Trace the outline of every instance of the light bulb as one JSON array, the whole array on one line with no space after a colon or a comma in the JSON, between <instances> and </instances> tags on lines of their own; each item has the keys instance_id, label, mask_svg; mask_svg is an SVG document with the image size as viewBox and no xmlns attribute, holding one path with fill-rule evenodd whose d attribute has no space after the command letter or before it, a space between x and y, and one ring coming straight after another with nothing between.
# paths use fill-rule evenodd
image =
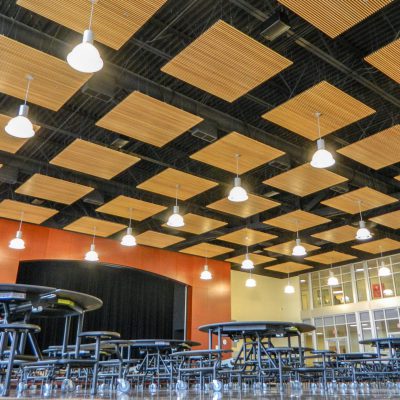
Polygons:
<instances>
[{"instance_id":1,"label":"light bulb","mask_svg":"<svg viewBox=\"0 0 400 400\"><path fill-rule=\"evenodd\" d=\"M284 293L287 294L291 294L295 293L295 289L294 286L293 286L289 283L285 286L284 291Z\"/></svg>"},{"instance_id":2,"label":"light bulb","mask_svg":"<svg viewBox=\"0 0 400 400\"><path fill-rule=\"evenodd\" d=\"M16 233L16 234L15 238L12 239L9 244L9 248L19 250L25 249L25 243L23 239L22 238L22 231L20 230L19 229Z\"/></svg>"},{"instance_id":3,"label":"light bulb","mask_svg":"<svg viewBox=\"0 0 400 400\"><path fill-rule=\"evenodd\" d=\"M205 280L210 280L212 279L212 275L210 271L208 270L208 266L206 263L204 266L204 270L201 272L200 279Z\"/></svg>"},{"instance_id":4,"label":"light bulb","mask_svg":"<svg viewBox=\"0 0 400 400\"><path fill-rule=\"evenodd\" d=\"M19 111L17 116L9 120L5 128L6 133L14 137L19 138L30 138L34 136L35 132L32 124L28 117L29 106L25 104L20 106Z\"/></svg>"},{"instance_id":5,"label":"light bulb","mask_svg":"<svg viewBox=\"0 0 400 400\"><path fill-rule=\"evenodd\" d=\"M370 232L366 227L365 221L361 220L360 222L359 220L359 229L357 230L356 237L357 240L367 240L371 238L372 238L372 236Z\"/></svg>"},{"instance_id":6,"label":"light bulb","mask_svg":"<svg viewBox=\"0 0 400 400\"><path fill-rule=\"evenodd\" d=\"M383 260L378 270L378 275L379 277L383 277L390 276L391 275L391 271L389 267L385 266Z\"/></svg>"},{"instance_id":7,"label":"light bulb","mask_svg":"<svg viewBox=\"0 0 400 400\"><path fill-rule=\"evenodd\" d=\"M252 260L248 258L248 254L246 254L246 258L242 261L241 268L245 270L249 270L254 269L254 264Z\"/></svg>"},{"instance_id":8,"label":"light bulb","mask_svg":"<svg viewBox=\"0 0 400 400\"><path fill-rule=\"evenodd\" d=\"M335 164L335 161L331 153L325 149L325 144L324 139L318 139L317 142L317 150L314 154L310 163L312 167L317 168L326 168L331 166Z\"/></svg>"},{"instance_id":9,"label":"light bulb","mask_svg":"<svg viewBox=\"0 0 400 400\"><path fill-rule=\"evenodd\" d=\"M132 228L128 226L126 235L123 236L121 241L121 245L129 247L136 246L136 240L134 236L132 234Z\"/></svg>"},{"instance_id":10,"label":"light bulb","mask_svg":"<svg viewBox=\"0 0 400 400\"><path fill-rule=\"evenodd\" d=\"M72 51L68 54L67 59L68 64L77 71L87 73L93 73L98 71L102 69L104 64L98 51L93 44L94 35L92 30L88 29L84 31L82 43L81 43L74 47Z\"/></svg>"},{"instance_id":11,"label":"light bulb","mask_svg":"<svg viewBox=\"0 0 400 400\"><path fill-rule=\"evenodd\" d=\"M330 286L335 286L339 284L338 278L334 276L333 272L331 270L329 274L330 275L327 281L327 284Z\"/></svg>"},{"instance_id":12,"label":"light bulb","mask_svg":"<svg viewBox=\"0 0 400 400\"><path fill-rule=\"evenodd\" d=\"M245 283L245 286L251 288L256 287L256 280L253 278L251 277L247 279Z\"/></svg>"},{"instance_id":13,"label":"light bulb","mask_svg":"<svg viewBox=\"0 0 400 400\"><path fill-rule=\"evenodd\" d=\"M90 249L85 255L85 260L88 261L99 261L98 253L95 250L95 245L93 244L91 244Z\"/></svg>"},{"instance_id":14,"label":"light bulb","mask_svg":"<svg viewBox=\"0 0 400 400\"><path fill-rule=\"evenodd\" d=\"M305 256L307 253L305 247L301 245L301 242L299 238L296 239L296 244L293 249L292 252L292 256Z\"/></svg>"},{"instance_id":15,"label":"light bulb","mask_svg":"<svg viewBox=\"0 0 400 400\"><path fill-rule=\"evenodd\" d=\"M246 191L241 185L241 181L240 177L235 177L234 180L234 186L230 191L228 198L228 200L232 201L233 202L242 202L247 200L248 196Z\"/></svg>"},{"instance_id":16,"label":"light bulb","mask_svg":"<svg viewBox=\"0 0 400 400\"><path fill-rule=\"evenodd\" d=\"M173 214L171 215L170 216L167 222L167 225L171 227L181 227L185 226L183 217L179 214L179 206L174 206L173 209Z\"/></svg>"}]
</instances>

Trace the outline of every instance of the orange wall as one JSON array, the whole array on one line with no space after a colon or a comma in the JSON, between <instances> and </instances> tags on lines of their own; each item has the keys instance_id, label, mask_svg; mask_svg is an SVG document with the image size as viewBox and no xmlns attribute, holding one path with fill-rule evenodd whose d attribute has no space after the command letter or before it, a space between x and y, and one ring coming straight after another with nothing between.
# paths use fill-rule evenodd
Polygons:
<instances>
[{"instance_id":1,"label":"orange wall","mask_svg":"<svg viewBox=\"0 0 400 400\"><path fill-rule=\"evenodd\" d=\"M102 262L133 267L166 276L191 286L191 298L188 311L188 337L207 346L206 335L197 331L198 326L208 323L223 321L229 321L231 317L230 290L230 264L222 261L209 260L209 266L213 276L213 281L203 281L199 279L204 263L204 258L149 247L139 246L132 248L123 247L115 240L96 238L96 249ZM26 245L26 250L13 250L8 248L9 241L13 238L18 227L18 222L0 219L0 283L15 283L18 269L19 261L30 260L60 259L65 260L82 260L92 241L90 236L29 224L22 224L23 235Z\"/></svg>"}]
</instances>

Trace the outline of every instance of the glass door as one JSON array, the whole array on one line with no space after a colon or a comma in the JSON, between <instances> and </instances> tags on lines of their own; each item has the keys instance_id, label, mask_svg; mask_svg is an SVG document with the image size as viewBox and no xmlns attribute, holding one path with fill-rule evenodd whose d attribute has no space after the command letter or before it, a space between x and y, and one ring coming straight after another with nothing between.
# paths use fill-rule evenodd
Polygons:
<instances>
[{"instance_id":1,"label":"glass door","mask_svg":"<svg viewBox=\"0 0 400 400\"><path fill-rule=\"evenodd\" d=\"M349 349L347 337L339 337L335 338L329 338L325 339L325 347L331 351L333 351L339 353L348 353Z\"/></svg>"}]
</instances>

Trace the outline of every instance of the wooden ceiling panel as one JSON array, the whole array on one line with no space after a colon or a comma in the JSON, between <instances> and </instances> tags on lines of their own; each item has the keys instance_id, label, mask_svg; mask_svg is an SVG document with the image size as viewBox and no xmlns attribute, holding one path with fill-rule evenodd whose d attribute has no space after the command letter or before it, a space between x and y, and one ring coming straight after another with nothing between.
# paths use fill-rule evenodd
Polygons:
<instances>
[{"instance_id":1,"label":"wooden ceiling panel","mask_svg":"<svg viewBox=\"0 0 400 400\"><path fill-rule=\"evenodd\" d=\"M243 228L216 238L220 240L245 246L251 246L259 243L268 241L276 238L278 236L267 233L247 228Z\"/></svg>"},{"instance_id":2,"label":"wooden ceiling panel","mask_svg":"<svg viewBox=\"0 0 400 400\"><path fill-rule=\"evenodd\" d=\"M173 235L163 233L150 230L148 230L136 236L137 244L144 245L159 248L164 248L175 244L183 241L186 239L181 237Z\"/></svg>"},{"instance_id":3,"label":"wooden ceiling panel","mask_svg":"<svg viewBox=\"0 0 400 400\"><path fill-rule=\"evenodd\" d=\"M315 112L321 112L320 120L321 136L324 136L346 126L375 113L375 110L369 107L326 81L323 81L301 93L262 115L263 118L294 132L310 140L318 140L318 133Z\"/></svg>"},{"instance_id":4,"label":"wooden ceiling panel","mask_svg":"<svg viewBox=\"0 0 400 400\"><path fill-rule=\"evenodd\" d=\"M400 229L400 210L398 210L392 212L377 216L369 219L369 220L384 226L386 226L393 229Z\"/></svg>"},{"instance_id":5,"label":"wooden ceiling panel","mask_svg":"<svg viewBox=\"0 0 400 400\"><path fill-rule=\"evenodd\" d=\"M400 162L400 125L395 125L385 130L337 150L337 152L358 162L376 170Z\"/></svg>"},{"instance_id":6,"label":"wooden ceiling panel","mask_svg":"<svg viewBox=\"0 0 400 400\"><path fill-rule=\"evenodd\" d=\"M69 145L50 161L50 163L62 167L106 179L111 179L123 171L141 160L136 157L86 141L77 139Z\"/></svg>"},{"instance_id":7,"label":"wooden ceiling panel","mask_svg":"<svg viewBox=\"0 0 400 400\"><path fill-rule=\"evenodd\" d=\"M364 60L398 83L400 83L400 72L398 66L398 61L400 57L400 39L397 39L366 57Z\"/></svg>"},{"instance_id":8,"label":"wooden ceiling panel","mask_svg":"<svg viewBox=\"0 0 400 400\"><path fill-rule=\"evenodd\" d=\"M250 138L236 132L232 132L222 138L189 156L194 159L236 174L236 155L240 154L239 163L239 174L245 173L272 160L285 154L285 153L272 147Z\"/></svg>"},{"instance_id":9,"label":"wooden ceiling panel","mask_svg":"<svg viewBox=\"0 0 400 400\"><path fill-rule=\"evenodd\" d=\"M223 226L227 225L227 223L222 221L190 213L184 215L184 219L185 225L179 228L171 228L164 224L163 226L171 229L175 229L181 231L196 234L202 234L219 228Z\"/></svg>"},{"instance_id":10,"label":"wooden ceiling panel","mask_svg":"<svg viewBox=\"0 0 400 400\"><path fill-rule=\"evenodd\" d=\"M73 69L64 61L14 40L0 34L0 91L9 95L24 100L27 84L26 75L32 75L34 79L31 83L30 88L28 102L56 111L91 77L91 74L83 74Z\"/></svg>"},{"instance_id":11,"label":"wooden ceiling panel","mask_svg":"<svg viewBox=\"0 0 400 400\"><path fill-rule=\"evenodd\" d=\"M93 188L64 180L43 175L36 173L18 188L15 191L16 193L47 200L69 205L73 203L89 193L93 190Z\"/></svg>"},{"instance_id":12,"label":"wooden ceiling panel","mask_svg":"<svg viewBox=\"0 0 400 400\"><path fill-rule=\"evenodd\" d=\"M302 197L347 181L348 179L332 172L326 169L313 168L309 163L307 163L271 178L264 181L263 183L296 195Z\"/></svg>"},{"instance_id":13,"label":"wooden ceiling panel","mask_svg":"<svg viewBox=\"0 0 400 400\"><path fill-rule=\"evenodd\" d=\"M294 232L298 229L299 231L313 227L319 225L330 222L330 220L326 218L317 215L301 210L297 210L292 212L264 221L265 224L288 230Z\"/></svg>"},{"instance_id":14,"label":"wooden ceiling panel","mask_svg":"<svg viewBox=\"0 0 400 400\"><path fill-rule=\"evenodd\" d=\"M283 5L301 17L332 38L334 38L351 28L389 4L393 0L374 0L370 1L350 0L284 0L277 0Z\"/></svg>"},{"instance_id":15,"label":"wooden ceiling panel","mask_svg":"<svg viewBox=\"0 0 400 400\"><path fill-rule=\"evenodd\" d=\"M311 256L305 258L305 260L310 261L317 263L326 264L324 265L334 264L351 260L358 258L356 257L345 253L334 251L330 251L328 252L319 254Z\"/></svg>"},{"instance_id":16,"label":"wooden ceiling panel","mask_svg":"<svg viewBox=\"0 0 400 400\"><path fill-rule=\"evenodd\" d=\"M160 69L166 73L216 96L230 102L235 100L291 65L291 61L272 50L223 21L219 20L164 66Z\"/></svg>"},{"instance_id":17,"label":"wooden ceiling panel","mask_svg":"<svg viewBox=\"0 0 400 400\"><path fill-rule=\"evenodd\" d=\"M129 219L131 215L132 220L141 221L161 212L167 208L160 205L129 197L121 195L104 204L95 210L98 212L113 215Z\"/></svg>"},{"instance_id":18,"label":"wooden ceiling panel","mask_svg":"<svg viewBox=\"0 0 400 400\"><path fill-rule=\"evenodd\" d=\"M273 271L278 272L285 273L285 274L298 272L303 270L312 269L312 267L307 265L289 261L284 263L274 265L274 266L269 267L265 267L265 270Z\"/></svg>"},{"instance_id":19,"label":"wooden ceiling panel","mask_svg":"<svg viewBox=\"0 0 400 400\"><path fill-rule=\"evenodd\" d=\"M347 225L338 227L311 235L311 236L322 240L339 244L354 240L357 232L358 228Z\"/></svg>"},{"instance_id":20,"label":"wooden ceiling panel","mask_svg":"<svg viewBox=\"0 0 400 400\"><path fill-rule=\"evenodd\" d=\"M355 249L372 254L376 254L388 252L400 249L400 242L389 238L385 238L377 240L371 241L357 245L351 247Z\"/></svg>"},{"instance_id":21,"label":"wooden ceiling panel","mask_svg":"<svg viewBox=\"0 0 400 400\"><path fill-rule=\"evenodd\" d=\"M274 258L263 255L251 253L250 255L249 253L249 258L253 261L254 265L257 265L277 260ZM242 262L245 258L245 253L241 255L237 256L226 259L225 260L225 261L237 264L241 264Z\"/></svg>"},{"instance_id":22,"label":"wooden ceiling panel","mask_svg":"<svg viewBox=\"0 0 400 400\"><path fill-rule=\"evenodd\" d=\"M168 168L163 171L138 185L137 188L160 194L168 197L175 198L176 194L176 185L180 185L178 192L178 199L182 200L186 200L212 188L219 185L218 184L209 180L170 168Z\"/></svg>"},{"instance_id":23,"label":"wooden ceiling panel","mask_svg":"<svg viewBox=\"0 0 400 400\"><path fill-rule=\"evenodd\" d=\"M377 191L368 187L364 187L329 199L321 202L323 204L330 207L335 208L350 214L355 214L359 212L359 206L361 206L361 210L364 211L390 204L398 201L397 199Z\"/></svg>"},{"instance_id":24,"label":"wooden ceiling panel","mask_svg":"<svg viewBox=\"0 0 400 400\"><path fill-rule=\"evenodd\" d=\"M294 240L287 242L278 244L264 249L266 251L267 251L284 255L291 256L293 248L296 244ZM302 247L303 245L307 252L315 251L316 250L320 249L320 247L309 244L303 241L301 241Z\"/></svg>"},{"instance_id":25,"label":"wooden ceiling panel","mask_svg":"<svg viewBox=\"0 0 400 400\"><path fill-rule=\"evenodd\" d=\"M117 50L148 21L167 0L137 0L133 1L119 0L97 1L94 11L93 28L96 40L112 48ZM31 11L79 33L82 33L87 27L91 3L87 0L71 0L65 1L43 0L18 0L17 4Z\"/></svg>"},{"instance_id":26,"label":"wooden ceiling panel","mask_svg":"<svg viewBox=\"0 0 400 400\"><path fill-rule=\"evenodd\" d=\"M212 258L229 252L234 250L230 248L203 242L186 248L181 250L180 251L180 252L188 254L196 255L196 256Z\"/></svg>"},{"instance_id":27,"label":"wooden ceiling panel","mask_svg":"<svg viewBox=\"0 0 400 400\"><path fill-rule=\"evenodd\" d=\"M96 125L143 142L149 143L157 147L161 147L201 122L202 118L137 91L134 91L97 122Z\"/></svg>"},{"instance_id":28,"label":"wooden ceiling panel","mask_svg":"<svg viewBox=\"0 0 400 400\"><path fill-rule=\"evenodd\" d=\"M86 234L93 235L95 229L96 236L103 237L107 237L112 235L126 228L126 225L118 223L112 222L107 221L95 218L85 216L80 218L68 225L63 228L65 230L77 232Z\"/></svg>"},{"instance_id":29,"label":"wooden ceiling panel","mask_svg":"<svg viewBox=\"0 0 400 400\"><path fill-rule=\"evenodd\" d=\"M21 213L23 213L23 221L35 224L40 224L59 212L57 210L44 207L38 206L13 200L6 199L0 202L0 217L16 220L21 220Z\"/></svg>"},{"instance_id":30,"label":"wooden ceiling panel","mask_svg":"<svg viewBox=\"0 0 400 400\"><path fill-rule=\"evenodd\" d=\"M280 205L280 203L258 196L248 193L248 199L246 202L242 202L238 203L229 201L226 197L211 204L207 205L207 207L221 212L235 215L244 218L251 216L278 206Z\"/></svg>"}]
</instances>

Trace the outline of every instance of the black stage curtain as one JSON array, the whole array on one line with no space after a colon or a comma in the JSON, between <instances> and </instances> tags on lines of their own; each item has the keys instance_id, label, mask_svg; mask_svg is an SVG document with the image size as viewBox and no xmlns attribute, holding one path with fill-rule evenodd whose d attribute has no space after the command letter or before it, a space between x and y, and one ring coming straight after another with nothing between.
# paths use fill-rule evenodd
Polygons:
<instances>
[{"instance_id":1,"label":"black stage curtain","mask_svg":"<svg viewBox=\"0 0 400 400\"><path fill-rule=\"evenodd\" d=\"M84 330L107 330L120 332L122 338L128 339L143 338L172 338L183 339L184 329L185 298L186 294L185 285L164 277L131 268L99 263L92 263L77 261L28 261L20 263L17 278L17 283L47 286L91 294L101 299L104 303L101 309L86 314L84 326ZM42 327L42 332L38 338L41 347L45 348L53 344L61 344L63 332L63 321L59 319L43 319L39 318L34 321Z\"/></svg>"}]
</instances>

